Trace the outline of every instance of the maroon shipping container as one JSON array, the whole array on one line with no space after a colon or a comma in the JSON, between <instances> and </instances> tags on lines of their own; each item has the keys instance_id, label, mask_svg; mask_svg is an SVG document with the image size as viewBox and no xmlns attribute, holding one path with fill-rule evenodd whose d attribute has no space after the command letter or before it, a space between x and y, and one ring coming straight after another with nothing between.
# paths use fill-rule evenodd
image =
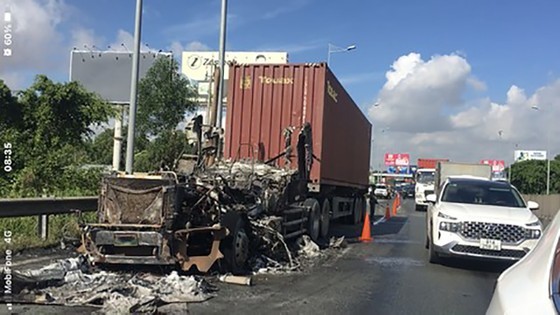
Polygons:
<instances>
[{"instance_id":1,"label":"maroon shipping container","mask_svg":"<svg viewBox=\"0 0 560 315\"><path fill-rule=\"evenodd\" d=\"M293 154L296 153L297 134L304 123L309 122L312 128L313 152L317 158L313 163L310 178L314 184L365 188L369 181L369 172L371 124L327 66L322 64L267 64L235 65L230 67L224 156L228 158L256 158L262 161L272 158L283 152L285 147L283 133L287 127L297 127L292 137ZM297 167L297 156L291 159L292 167ZM278 163L283 164L283 158Z\"/></svg>"},{"instance_id":2,"label":"maroon shipping container","mask_svg":"<svg viewBox=\"0 0 560 315\"><path fill-rule=\"evenodd\" d=\"M450 161L447 159L433 159L419 158L417 162L418 162L417 165L418 168L436 168L437 162L442 161L442 162L446 162Z\"/></svg>"}]
</instances>

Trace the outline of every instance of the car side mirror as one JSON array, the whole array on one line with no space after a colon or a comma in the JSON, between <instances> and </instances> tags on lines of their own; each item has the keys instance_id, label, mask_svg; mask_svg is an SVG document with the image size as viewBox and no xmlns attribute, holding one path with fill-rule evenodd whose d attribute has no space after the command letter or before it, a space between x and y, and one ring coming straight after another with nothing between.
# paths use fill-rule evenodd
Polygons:
<instances>
[{"instance_id":1,"label":"car side mirror","mask_svg":"<svg viewBox=\"0 0 560 315\"><path fill-rule=\"evenodd\" d=\"M430 202L431 203L436 203L437 198L435 194L430 194L426 196L426 201Z\"/></svg>"},{"instance_id":2,"label":"car side mirror","mask_svg":"<svg viewBox=\"0 0 560 315\"><path fill-rule=\"evenodd\" d=\"M539 206L540 207L538 203L533 201L529 201L527 202L528 208L532 211L539 210Z\"/></svg>"}]
</instances>

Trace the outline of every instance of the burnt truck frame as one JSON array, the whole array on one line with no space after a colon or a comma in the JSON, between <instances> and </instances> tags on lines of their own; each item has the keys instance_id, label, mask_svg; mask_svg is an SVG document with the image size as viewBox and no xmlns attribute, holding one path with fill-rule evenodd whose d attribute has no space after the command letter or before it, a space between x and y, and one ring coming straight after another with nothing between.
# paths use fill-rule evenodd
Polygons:
<instances>
[{"instance_id":1,"label":"burnt truck frame","mask_svg":"<svg viewBox=\"0 0 560 315\"><path fill-rule=\"evenodd\" d=\"M98 205L97 222L82 225L82 246L79 250L86 254L91 264L159 265L178 265L182 270L189 271L193 266L200 272L207 272L219 260L221 269L235 273L244 273L252 247L258 246L257 236L252 230L252 222L265 218L270 225L283 239L292 239L307 233L315 242L320 237L321 211L318 201L310 197L307 184L312 163L312 153L308 152L311 133L310 125L305 125L298 136L298 170L274 167L271 162L242 161L220 162L208 166L206 162L213 155L206 155L204 150L212 152L213 148L199 149L190 172L165 172L129 175L118 173L103 178ZM200 139L201 129L195 130L196 138ZM291 152L291 148L286 148L286 152Z\"/></svg>"},{"instance_id":2,"label":"burnt truck frame","mask_svg":"<svg viewBox=\"0 0 560 315\"><path fill-rule=\"evenodd\" d=\"M371 125L325 64L297 65L264 65L230 66L229 94L232 98L228 116L226 136L214 126L216 106L210 110L210 125L204 126L200 115L188 125L189 138L196 146L196 155L181 155L172 168L176 172L158 172L151 174L114 174L103 179L97 214L98 222L82 225L82 250L92 264L136 264L175 265L186 271L196 268L199 272L208 272L214 265L234 273L243 273L247 268L248 259L257 248L262 248L264 233L272 233L283 242L307 234L314 241L328 236L331 219L343 218L349 223L360 223L367 208L367 189ZM279 99L257 102L257 98L245 98L265 88L286 88L273 95L295 94L288 113L297 113L297 118L277 129L268 127L278 145L275 149L263 139L256 141L245 141L260 137L258 132L243 134L241 138L233 139L237 127L249 126L237 120L248 114L246 108L258 109L274 107ZM254 75L246 76L254 70L274 76L277 67L286 67L282 72L295 74L290 86L268 87ZM217 153L223 139L226 146L225 159L220 159ZM352 126L358 124L358 129L334 128L339 125ZM356 140L357 144L348 145L346 138ZM270 112L270 119L284 120ZM263 147L269 155L263 158ZM320 140L314 142L314 135Z\"/></svg>"}]
</instances>

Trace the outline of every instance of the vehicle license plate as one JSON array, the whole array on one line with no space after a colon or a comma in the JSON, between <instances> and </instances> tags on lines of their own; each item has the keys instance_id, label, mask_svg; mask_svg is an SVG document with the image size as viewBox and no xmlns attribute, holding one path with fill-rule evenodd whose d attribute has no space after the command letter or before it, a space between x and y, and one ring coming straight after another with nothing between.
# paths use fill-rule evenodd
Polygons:
<instances>
[{"instance_id":1,"label":"vehicle license plate","mask_svg":"<svg viewBox=\"0 0 560 315\"><path fill-rule=\"evenodd\" d=\"M483 249L489 250L500 251L501 249L501 240L487 239L482 238L481 240L480 238L480 248Z\"/></svg>"}]
</instances>

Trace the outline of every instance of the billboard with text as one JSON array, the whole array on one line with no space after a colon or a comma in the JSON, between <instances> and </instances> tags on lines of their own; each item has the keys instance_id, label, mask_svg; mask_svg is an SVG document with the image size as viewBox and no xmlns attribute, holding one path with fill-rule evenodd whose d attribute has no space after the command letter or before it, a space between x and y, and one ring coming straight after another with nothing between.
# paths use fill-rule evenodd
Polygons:
<instances>
[{"instance_id":1,"label":"billboard with text","mask_svg":"<svg viewBox=\"0 0 560 315\"><path fill-rule=\"evenodd\" d=\"M515 151L514 152L514 161L516 162L530 160L546 160L547 158L547 152L545 151L539 151L521 150L517 150Z\"/></svg>"},{"instance_id":2,"label":"billboard with text","mask_svg":"<svg viewBox=\"0 0 560 315\"><path fill-rule=\"evenodd\" d=\"M385 165L388 166L406 166L410 165L410 157L408 153L397 153L399 154L386 153L385 156Z\"/></svg>"}]
</instances>

